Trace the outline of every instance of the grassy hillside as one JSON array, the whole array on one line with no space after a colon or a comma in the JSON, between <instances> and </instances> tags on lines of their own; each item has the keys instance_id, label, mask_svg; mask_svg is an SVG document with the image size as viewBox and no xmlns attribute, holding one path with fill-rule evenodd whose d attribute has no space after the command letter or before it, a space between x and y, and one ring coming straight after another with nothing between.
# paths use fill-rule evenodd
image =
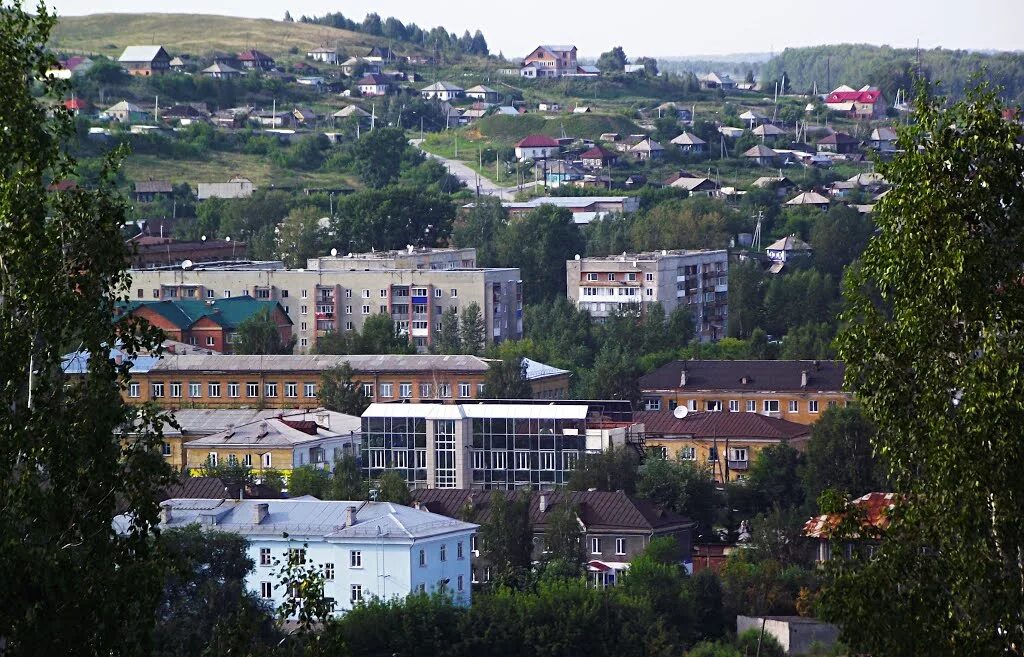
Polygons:
<instances>
[{"instance_id":1,"label":"grassy hillside","mask_svg":"<svg viewBox=\"0 0 1024 657\"><path fill-rule=\"evenodd\" d=\"M337 47L343 51L364 49L376 44L372 36L324 26L271 20L209 15L144 13L140 14L94 14L86 16L61 18L51 37L51 46L59 50L94 53L117 57L127 45L159 44L164 46L172 56L182 53L201 55L216 51L235 52L254 47L275 57L287 54L290 48L296 47L303 55L307 49L323 45Z\"/></svg>"},{"instance_id":2,"label":"grassy hillside","mask_svg":"<svg viewBox=\"0 0 1024 657\"><path fill-rule=\"evenodd\" d=\"M583 114L549 115L535 113L518 116L495 116L487 117L474 124L473 129L483 136L499 142L513 143L530 134L543 134L560 138L564 127L565 134L569 136L596 139L604 132L617 132L621 134L632 134L641 132L638 126L626 117L614 115Z\"/></svg>"},{"instance_id":3,"label":"grassy hillside","mask_svg":"<svg viewBox=\"0 0 1024 657\"><path fill-rule=\"evenodd\" d=\"M132 181L141 181L150 179L169 180L175 184L186 182L194 187L199 182L212 182L225 181L235 175L242 175L253 181L257 186L298 187L361 187L361 183L350 176L316 171L312 172L284 169L275 165L262 156L238 153L213 152L201 160L183 160L163 158L151 155L133 154L126 158L123 168L125 177Z\"/></svg>"}]
</instances>

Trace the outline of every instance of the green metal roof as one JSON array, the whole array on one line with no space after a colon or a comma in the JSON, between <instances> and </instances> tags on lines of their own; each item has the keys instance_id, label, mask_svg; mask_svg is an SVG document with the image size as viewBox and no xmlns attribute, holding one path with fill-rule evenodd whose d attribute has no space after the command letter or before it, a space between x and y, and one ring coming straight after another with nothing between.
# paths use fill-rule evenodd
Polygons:
<instances>
[{"instance_id":1,"label":"green metal roof","mask_svg":"<svg viewBox=\"0 0 1024 657\"><path fill-rule=\"evenodd\" d=\"M272 312L275 307L281 307L277 301L255 299L249 296L216 299L211 302L199 299L168 300L156 301L135 301L127 305L126 313L144 306L156 312L180 329L188 329L201 319L206 317L230 330L236 328L247 319L264 310ZM292 322L282 308L282 312L290 324Z\"/></svg>"}]
</instances>

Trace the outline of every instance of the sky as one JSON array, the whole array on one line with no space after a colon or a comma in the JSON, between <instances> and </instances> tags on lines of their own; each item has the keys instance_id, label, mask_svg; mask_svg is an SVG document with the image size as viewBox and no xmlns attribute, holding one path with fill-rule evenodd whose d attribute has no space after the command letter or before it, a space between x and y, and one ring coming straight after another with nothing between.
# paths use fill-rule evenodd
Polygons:
<instances>
[{"instance_id":1,"label":"sky","mask_svg":"<svg viewBox=\"0 0 1024 657\"><path fill-rule=\"evenodd\" d=\"M622 45L628 57L704 55L779 52L787 47L853 42L891 45L895 47L952 48L987 50L1024 50L1024 0L864 0L846 3L826 0L748 0L712 1L648 0L640 5L612 0L591 0L584 2L500 3L492 1L352 0L150 0L142 5L136 0L49 0L60 14L75 15L103 12L135 12L202 13L281 19L286 9L295 17L338 11L359 21L369 11L426 27L441 25L453 32L482 30L493 52L521 58L539 44L575 44L582 58L594 58L614 45Z\"/></svg>"}]
</instances>

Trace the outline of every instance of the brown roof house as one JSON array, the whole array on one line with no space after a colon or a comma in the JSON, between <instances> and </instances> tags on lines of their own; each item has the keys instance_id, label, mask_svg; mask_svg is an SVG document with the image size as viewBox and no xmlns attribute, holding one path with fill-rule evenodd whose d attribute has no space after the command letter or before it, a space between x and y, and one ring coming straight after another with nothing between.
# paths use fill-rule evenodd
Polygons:
<instances>
[{"instance_id":1,"label":"brown roof house","mask_svg":"<svg viewBox=\"0 0 1024 657\"><path fill-rule=\"evenodd\" d=\"M839 154L849 154L858 152L859 148L859 141L846 133L836 132L822 138L818 141L817 146L819 152L829 152Z\"/></svg>"},{"instance_id":2,"label":"brown roof house","mask_svg":"<svg viewBox=\"0 0 1024 657\"><path fill-rule=\"evenodd\" d=\"M646 138L641 141L629 149L629 153L637 159L641 161L661 159L664 154L664 147L659 143L650 138Z\"/></svg>"},{"instance_id":3,"label":"brown roof house","mask_svg":"<svg viewBox=\"0 0 1024 657\"><path fill-rule=\"evenodd\" d=\"M138 202L152 202L161 197L170 197L173 193L173 187L171 182L166 180L147 180L149 181L136 182L134 186L133 199Z\"/></svg>"},{"instance_id":4,"label":"brown roof house","mask_svg":"<svg viewBox=\"0 0 1024 657\"><path fill-rule=\"evenodd\" d=\"M818 540L818 562L830 561L834 547L839 547L846 558L850 558L855 550L864 549L870 557L880 544L884 533L890 525L891 513L901 499L893 493L871 492L848 503L844 512L819 515L807 520L803 529L804 536ZM840 545L834 545L838 541Z\"/></svg>"},{"instance_id":5,"label":"brown roof house","mask_svg":"<svg viewBox=\"0 0 1024 657\"><path fill-rule=\"evenodd\" d=\"M831 201L826 197L812 190L813 191L804 192L799 194L785 203L786 206L807 206L816 207L823 210L828 210Z\"/></svg>"},{"instance_id":6,"label":"brown roof house","mask_svg":"<svg viewBox=\"0 0 1024 657\"><path fill-rule=\"evenodd\" d=\"M678 146L680 151L687 152L704 152L707 148L707 143L703 140L694 134L689 132L684 132L670 141L671 144Z\"/></svg>"},{"instance_id":7,"label":"brown roof house","mask_svg":"<svg viewBox=\"0 0 1024 657\"><path fill-rule=\"evenodd\" d=\"M510 499L522 499L525 495L529 505L529 520L534 536L534 560L539 561L543 558L545 529L551 515L568 504L572 506L579 524L589 576L597 586L613 585L620 574L627 570L632 559L641 554L653 538L667 536L675 538L679 549L678 559L681 564L690 563L694 524L691 520L662 508L648 500L627 495L621 491L489 491L458 489L418 489L412 491L414 506L438 514L484 524L490 520L492 496L496 494ZM473 581L480 584L490 581L490 566L482 555L483 537L477 533L471 546Z\"/></svg>"},{"instance_id":8,"label":"brown roof house","mask_svg":"<svg viewBox=\"0 0 1024 657\"><path fill-rule=\"evenodd\" d=\"M778 157L778 153L770 148L762 144L758 144L743 153L743 157L753 161L762 166L770 166L774 165Z\"/></svg>"}]
</instances>

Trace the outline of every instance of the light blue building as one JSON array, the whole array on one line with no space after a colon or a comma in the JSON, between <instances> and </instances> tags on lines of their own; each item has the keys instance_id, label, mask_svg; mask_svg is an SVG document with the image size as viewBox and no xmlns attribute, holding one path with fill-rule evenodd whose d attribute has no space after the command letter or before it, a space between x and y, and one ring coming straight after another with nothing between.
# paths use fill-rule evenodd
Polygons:
<instances>
[{"instance_id":1,"label":"light blue building","mask_svg":"<svg viewBox=\"0 0 1024 657\"><path fill-rule=\"evenodd\" d=\"M385 502L345 501L325 501L301 499L264 500L174 499L161 502L161 529L181 528L195 523L205 528L239 534L249 541L249 555L256 566L247 578L247 588L277 608L288 595L277 574L292 549L308 564L322 566L327 578L324 595L334 600L336 613L341 614L363 599L404 597L412 592L448 592L457 603L471 603L471 539L478 526L422 510Z\"/></svg>"}]
</instances>

